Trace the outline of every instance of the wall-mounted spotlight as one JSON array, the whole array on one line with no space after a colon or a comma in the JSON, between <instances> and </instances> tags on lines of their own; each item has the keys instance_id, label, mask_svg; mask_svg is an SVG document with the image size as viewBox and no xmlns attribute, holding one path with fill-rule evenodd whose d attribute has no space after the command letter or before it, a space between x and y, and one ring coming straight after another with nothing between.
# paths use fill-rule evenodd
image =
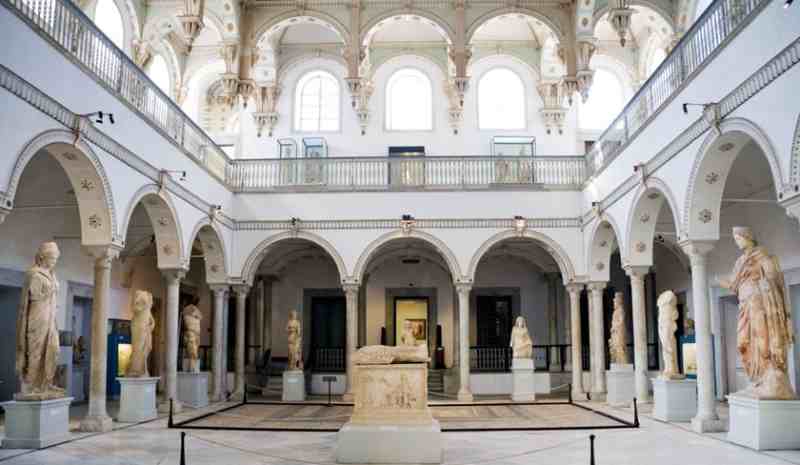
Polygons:
<instances>
[{"instance_id":1,"label":"wall-mounted spotlight","mask_svg":"<svg viewBox=\"0 0 800 465\"><path fill-rule=\"evenodd\" d=\"M187 175L186 171L182 170L162 170L163 175L164 174L173 175L177 175L178 176L177 180L180 181L186 181Z\"/></svg>"},{"instance_id":2,"label":"wall-mounted spotlight","mask_svg":"<svg viewBox=\"0 0 800 465\"><path fill-rule=\"evenodd\" d=\"M791 5L793 2L793 0L786 0L783 6L785 8L783 9L788 9Z\"/></svg>"},{"instance_id":3,"label":"wall-mounted spotlight","mask_svg":"<svg viewBox=\"0 0 800 465\"><path fill-rule=\"evenodd\" d=\"M290 219L290 223L292 227L295 227L299 225L300 219L296 217L291 217Z\"/></svg>"},{"instance_id":4,"label":"wall-mounted spotlight","mask_svg":"<svg viewBox=\"0 0 800 465\"><path fill-rule=\"evenodd\" d=\"M110 124L115 124L115 122L113 114L101 111L98 111L90 113L77 115L80 117L90 118L95 117L94 122L102 125L107 116Z\"/></svg>"}]
</instances>

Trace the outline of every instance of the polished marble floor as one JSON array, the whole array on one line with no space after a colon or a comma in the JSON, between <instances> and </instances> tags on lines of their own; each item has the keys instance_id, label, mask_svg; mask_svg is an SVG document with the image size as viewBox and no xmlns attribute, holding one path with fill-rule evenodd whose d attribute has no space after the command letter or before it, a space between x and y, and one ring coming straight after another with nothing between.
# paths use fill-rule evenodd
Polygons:
<instances>
[{"instance_id":1,"label":"polished marble floor","mask_svg":"<svg viewBox=\"0 0 800 465\"><path fill-rule=\"evenodd\" d=\"M444 463L450 465L511 464L584 465L589 463L589 434L596 434L597 464L602 465L763 465L800 464L800 451L760 453L726 442L724 434L699 435L690 431L688 424L667 424L650 419L646 404L642 409L640 429L585 431L468 432L444 433ZM108 434L76 435L71 442L40 451L0 450L0 463L12 465L179 465L180 430L167 428L164 418L148 423L119 428ZM187 465L294 465L313 464L326 465L334 463L336 433L241 431L187 431ZM630 409L613 409L593 403L592 407L623 417L631 415ZM177 419L187 418L200 412L188 412Z\"/></svg>"}]
</instances>

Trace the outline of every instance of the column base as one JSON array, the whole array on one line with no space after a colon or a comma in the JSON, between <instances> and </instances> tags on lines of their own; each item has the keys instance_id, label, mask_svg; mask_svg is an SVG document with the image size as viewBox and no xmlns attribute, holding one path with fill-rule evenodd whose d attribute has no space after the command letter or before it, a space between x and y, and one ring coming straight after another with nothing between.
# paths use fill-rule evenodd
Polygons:
<instances>
[{"instance_id":1,"label":"column base","mask_svg":"<svg viewBox=\"0 0 800 465\"><path fill-rule=\"evenodd\" d=\"M169 399L165 399L167 400L162 400L159 404L157 409L159 413L169 413L170 409L170 403ZM173 414L177 414L182 412L182 404L178 399L174 399L172 403L172 408Z\"/></svg>"},{"instance_id":2,"label":"column base","mask_svg":"<svg viewBox=\"0 0 800 465\"><path fill-rule=\"evenodd\" d=\"M470 402L474 401L474 399L473 395L470 391L464 390L460 390L457 394L457 400L463 402Z\"/></svg>"},{"instance_id":3,"label":"column base","mask_svg":"<svg viewBox=\"0 0 800 465\"><path fill-rule=\"evenodd\" d=\"M113 424L113 420L107 415L88 415L82 419L80 425L80 430L84 432L107 432L112 430Z\"/></svg>"},{"instance_id":4,"label":"column base","mask_svg":"<svg viewBox=\"0 0 800 465\"><path fill-rule=\"evenodd\" d=\"M242 392L234 392L229 396L228 401L239 402L244 402L244 393Z\"/></svg>"},{"instance_id":5,"label":"column base","mask_svg":"<svg viewBox=\"0 0 800 465\"><path fill-rule=\"evenodd\" d=\"M586 400L586 394L582 389L578 390L579 389L573 389L571 393L572 399L574 401L582 401Z\"/></svg>"},{"instance_id":6,"label":"column base","mask_svg":"<svg viewBox=\"0 0 800 465\"><path fill-rule=\"evenodd\" d=\"M715 418L702 418L697 416L691 420L691 424L692 430L699 433L725 432L728 428L724 421L718 418L715 413Z\"/></svg>"},{"instance_id":7,"label":"column base","mask_svg":"<svg viewBox=\"0 0 800 465\"><path fill-rule=\"evenodd\" d=\"M590 393L590 400L594 402L605 402L607 398L607 392L593 391L591 392Z\"/></svg>"},{"instance_id":8,"label":"column base","mask_svg":"<svg viewBox=\"0 0 800 465\"><path fill-rule=\"evenodd\" d=\"M157 417L156 402L156 385L160 378L156 377L140 378L117 378L121 385L120 407L118 412L117 421L121 423L136 423L153 419Z\"/></svg>"}]
</instances>

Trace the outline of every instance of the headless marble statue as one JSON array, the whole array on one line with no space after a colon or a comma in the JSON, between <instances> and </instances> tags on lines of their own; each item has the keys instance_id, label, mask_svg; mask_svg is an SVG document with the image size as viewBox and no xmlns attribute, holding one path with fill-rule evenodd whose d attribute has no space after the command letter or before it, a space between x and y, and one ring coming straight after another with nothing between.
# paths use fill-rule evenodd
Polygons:
<instances>
[{"instance_id":1,"label":"headless marble statue","mask_svg":"<svg viewBox=\"0 0 800 465\"><path fill-rule=\"evenodd\" d=\"M153 300L152 294L146 291L140 290L135 292L134 303L134 315L131 323L132 335L132 352L130 362L125 375L127 377L149 377L148 364L149 356L152 349L152 333L155 326L155 321L152 315L151 311Z\"/></svg>"},{"instance_id":2,"label":"headless marble statue","mask_svg":"<svg viewBox=\"0 0 800 465\"><path fill-rule=\"evenodd\" d=\"M196 373L200 372L199 359L199 347L201 327L200 324L202 318L202 314L196 305L190 304L184 308L182 316L183 322L184 352L184 357L188 362L188 367L184 367L184 371Z\"/></svg>"},{"instance_id":3,"label":"headless marble statue","mask_svg":"<svg viewBox=\"0 0 800 465\"><path fill-rule=\"evenodd\" d=\"M679 373L677 362L677 342L675 336L675 332L677 328L678 311L677 306L677 297L670 289L662 293L657 300L658 312L658 325L659 337L662 347L663 369L659 377L661 379L683 379L685 376Z\"/></svg>"},{"instance_id":4,"label":"headless marble statue","mask_svg":"<svg viewBox=\"0 0 800 465\"><path fill-rule=\"evenodd\" d=\"M531 359L533 354L532 349L532 340L528 331L527 324L525 318L521 316L517 316L510 338L510 346L512 349L514 359Z\"/></svg>"}]
</instances>

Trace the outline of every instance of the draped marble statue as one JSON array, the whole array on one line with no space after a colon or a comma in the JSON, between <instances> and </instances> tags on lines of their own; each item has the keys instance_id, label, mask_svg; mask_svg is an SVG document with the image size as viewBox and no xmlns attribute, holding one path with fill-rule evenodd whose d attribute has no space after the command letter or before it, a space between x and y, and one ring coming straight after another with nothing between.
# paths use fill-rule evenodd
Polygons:
<instances>
[{"instance_id":1,"label":"draped marble statue","mask_svg":"<svg viewBox=\"0 0 800 465\"><path fill-rule=\"evenodd\" d=\"M765 248L758 245L749 227L733 227L733 234L737 247L744 253L737 259L731 278L720 281L722 286L737 294L739 301L739 312L737 330L737 347L751 385L737 394L763 399L792 399L796 398L787 374L787 350L793 342L793 332L789 305L785 290L784 278L776 257L769 254Z\"/></svg>"},{"instance_id":2,"label":"draped marble statue","mask_svg":"<svg viewBox=\"0 0 800 465\"><path fill-rule=\"evenodd\" d=\"M15 395L15 399L20 401L31 400L44 400L64 397L64 390L54 384L59 356L59 336L56 322L58 283L54 270L60 255L56 242L44 242L39 248L33 265L26 273L18 312L16 352L16 371L21 380L21 392Z\"/></svg>"},{"instance_id":3,"label":"draped marble statue","mask_svg":"<svg viewBox=\"0 0 800 465\"><path fill-rule=\"evenodd\" d=\"M130 362L124 376L134 378L149 377L148 363L150 354L152 349L152 333L155 326L155 321L152 315L151 310L153 303L152 293L138 289L135 294L134 299L134 313L131 324L132 338L131 336L132 348Z\"/></svg>"},{"instance_id":4,"label":"draped marble statue","mask_svg":"<svg viewBox=\"0 0 800 465\"><path fill-rule=\"evenodd\" d=\"M526 321L524 317L518 316L513 327L510 339L510 347L512 348L513 358L518 359L531 359L533 355L532 346L532 340L529 334Z\"/></svg>"},{"instance_id":5,"label":"draped marble statue","mask_svg":"<svg viewBox=\"0 0 800 465\"><path fill-rule=\"evenodd\" d=\"M196 373L200 372L199 359L199 349L202 313L196 305L192 304L185 306L182 313L183 327L184 357L188 362L188 367L184 367L184 371Z\"/></svg>"},{"instance_id":6,"label":"draped marble statue","mask_svg":"<svg viewBox=\"0 0 800 465\"><path fill-rule=\"evenodd\" d=\"M614 296L612 317L609 342L609 347L611 362L617 364L628 364L627 331L625 319L625 313L623 293L617 291Z\"/></svg>"},{"instance_id":7,"label":"draped marble statue","mask_svg":"<svg viewBox=\"0 0 800 465\"><path fill-rule=\"evenodd\" d=\"M659 377L662 379L682 379L686 377L679 372L677 361L677 343L675 335L677 328L677 320L679 316L677 305L677 297L672 290L668 290L661 293L657 301L658 313L658 332L662 349L663 369Z\"/></svg>"},{"instance_id":8,"label":"draped marble statue","mask_svg":"<svg viewBox=\"0 0 800 465\"><path fill-rule=\"evenodd\" d=\"M289 319L286 327L288 338L288 365L287 369L290 371L303 371L304 368L302 356L302 326L297 310L292 310L289 314Z\"/></svg>"}]
</instances>

